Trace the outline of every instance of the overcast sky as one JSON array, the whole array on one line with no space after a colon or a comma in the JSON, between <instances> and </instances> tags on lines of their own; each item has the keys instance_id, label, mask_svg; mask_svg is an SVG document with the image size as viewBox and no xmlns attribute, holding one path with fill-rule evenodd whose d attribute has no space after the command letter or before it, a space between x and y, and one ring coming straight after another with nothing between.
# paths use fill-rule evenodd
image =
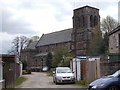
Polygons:
<instances>
[{"instance_id":1,"label":"overcast sky","mask_svg":"<svg viewBox=\"0 0 120 90\"><path fill-rule=\"evenodd\" d=\"M70 28L72 28L72 23L73 9L81 7L87 5L100 9L100 14L101 18L105 18L107 15L111 16L117 20L118 16L118 2L119 0L78 0L4 0L0 1L0 42L0 53L7 53L8 49L9 51L12 45L11 43L12 41L15 37L16 36L24 35L28 37L31 37L35 35L41 36L44 33L48 33L65 29Z\"/></svg>"}]
</instances>

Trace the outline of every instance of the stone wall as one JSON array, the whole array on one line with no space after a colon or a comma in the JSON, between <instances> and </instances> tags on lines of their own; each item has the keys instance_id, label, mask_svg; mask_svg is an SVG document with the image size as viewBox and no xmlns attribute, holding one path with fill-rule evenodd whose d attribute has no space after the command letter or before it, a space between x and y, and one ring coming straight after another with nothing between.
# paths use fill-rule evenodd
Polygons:
<instances>
[{"instance_id":1,"label":"stone wall","mask_svg":"<svg viewBox=\"0 0 120 90\"><path fill-rule=\"evenodd\" d=\"M114 61L109 60L107 56L99 56L101 57L95 60L96 61L91 61L89 60L90 58L88 58L85 60L81 60L81 78L82 80L86 80L87 82L91 82L98 78L99 78L106 75L111 74L117 70L120 69L120 60ZM92 58L96 58L97 57L92 57Z\"/></svg>"},{"instance_id":2,"label":"stone wall","mask_svg":"<svg viewBox=\"0 0 120 90\"><path fill-rule=\"evenodd\" d=\"M37 50L33 50L27 49L29 50L23 50L21 54L21 61L26 61L27 63L28 68L33 66L34 60L34 55L38 54L37 53Z\"/></svg>"},{"instance_id":3,"label":"stone wall","mask_svg":"<svg viewBox=\"0 0 120 90\"><path fill-rule=\"evenodd\" d=\"M112 53L120 53L120 42L119 44L120 38L120 29L118 32L114 33L113 34L109 36L109 42L110 40L109 45L109 52Z\"/></svg>"},{"instance_id":4,"label":"stone wall","mask_svg":"<svg viewBox=\"0 0 120 90\"><path fill-rule=\"evenodd\" d=\"M69 50L70 48L71 50L71 42L61 42L63 43L58 43L49 45L41 46L37 47L37 49L39 53L48 52L54 52L54 50L58 47L64 47L64 48Z\"/></svg>"},{"instance_id":5,"label":"stone wall","mask_svg":"<svg viewBox=\"0 0 120 90\"><path fill-rule=\"evenodd\" d=\"M107 57L102 57L100 63L100 75L102 76L107 75L114 72L119 69L120 69L120 60L118 61L111 61L106 58Z\"/></svg>"}]
</instances>

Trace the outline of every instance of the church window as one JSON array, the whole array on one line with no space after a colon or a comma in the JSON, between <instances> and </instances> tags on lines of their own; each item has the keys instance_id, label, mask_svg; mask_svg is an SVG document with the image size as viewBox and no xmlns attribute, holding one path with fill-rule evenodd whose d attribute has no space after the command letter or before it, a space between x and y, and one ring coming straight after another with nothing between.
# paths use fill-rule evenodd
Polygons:
<instances>
[{"instance_id":1,"label":"church window","mask_svg":"<svg viewBox=\"0 0 120 90\"><path fill-rule=\"evenodd\" d=\"M80 19L81 21L81 27L84 27L85 25L85 19L83 15L82 15Z\"/></svg>"},{"instance_id":2,"label":"church window","mask_svg":"<svg viewBox=\"0 0 120 90\"><path fill-rule=\"evenodd\" d=\"M90 26L93 27L94 22L92 14L90 17Z\"/></svg>"},{"instance_id":3,"label":"church window","mask_svg":"<svg viewBox=\"0 0 120 90\"><path fill-rule=\"evenodd\" d=\"M94 25L95 27L98 23L97 16L95 16L94 19Z\"/></svg>"}]
</instances>

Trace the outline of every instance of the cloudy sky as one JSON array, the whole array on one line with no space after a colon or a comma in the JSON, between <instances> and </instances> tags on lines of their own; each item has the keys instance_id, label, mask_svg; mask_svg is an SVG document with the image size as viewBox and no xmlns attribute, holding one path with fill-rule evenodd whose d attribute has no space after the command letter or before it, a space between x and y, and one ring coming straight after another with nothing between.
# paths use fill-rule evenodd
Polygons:
<instances>
[{"instance_id":1,"label":"cloudy sky","mask_svg":"<svg viewBox=\"0 0 120 90\"><path fill-rule=\"evenodd\" d=\"M25 35L23 36L31 37L36 35L40 36L44 33L47 33L61 30L69 28L72 28L72 23L73 9L87 5L101 9L100 10L100 14L101 18L105 18L107 15L111 16L117 20L118 16L118 2L119 0L78 0L4 0L0 1L0 54L3 53L7 53L8 49L9 51L12 45L11 43L12 41L15 37L16 36Z\"/></svg>"}]
</instances>

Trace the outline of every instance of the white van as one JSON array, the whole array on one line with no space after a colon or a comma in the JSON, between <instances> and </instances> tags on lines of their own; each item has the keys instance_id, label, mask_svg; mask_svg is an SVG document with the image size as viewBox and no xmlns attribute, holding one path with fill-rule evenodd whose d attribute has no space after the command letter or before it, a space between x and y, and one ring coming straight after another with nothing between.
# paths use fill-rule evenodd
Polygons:
<instances>
[{"instance_id":1,"label":"white van","mask_svg":"<svg viewBox=\"0 0 120 90\"><path fill-rule=\"evenodd\" d=\"M57 84L58 83L75 83L75 78L70 68L68 67L58 67L54 70L56 71L53 71L53 82Z\"/></svg>"}]
</instances>

